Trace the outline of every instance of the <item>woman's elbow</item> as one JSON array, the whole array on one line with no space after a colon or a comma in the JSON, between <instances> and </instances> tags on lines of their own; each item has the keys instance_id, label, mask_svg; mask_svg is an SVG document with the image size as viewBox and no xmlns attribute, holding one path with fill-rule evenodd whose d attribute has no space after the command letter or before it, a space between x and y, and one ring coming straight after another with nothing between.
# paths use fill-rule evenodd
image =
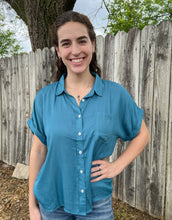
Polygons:
<instances>
[{"instance_id":1,"label":"woman's elbow","mask_svg":"<svg viewBox=\"0 0 172 220\"><path fill-rule=\"evenodd\" d=\"M146 135L147 145L150 140L150 134L148 128L146 126L146 129L145 134L146 132L145 137Z\"/></svg>"},{"instance_id":2,"label":"woman's elbow","mask_svg":"<svg viewBox=\"0 0 172 220\"><path fill-rule=\"evenodd\" d=\"M148 129L143 119L141 129L140 128L140 133L144 139L146 143L146 145L147 145L150 139L150 134Z\"/></svg>"}]
</instances>

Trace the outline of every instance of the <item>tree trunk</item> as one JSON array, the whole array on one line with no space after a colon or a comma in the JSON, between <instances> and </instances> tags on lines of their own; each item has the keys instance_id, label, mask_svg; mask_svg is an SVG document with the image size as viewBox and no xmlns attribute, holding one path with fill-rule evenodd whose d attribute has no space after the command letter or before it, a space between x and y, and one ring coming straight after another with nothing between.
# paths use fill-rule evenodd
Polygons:
<instances>
[{"instance_id":1,"label":"tree trunk","mask_svg":"<svg viewBox=\"0 0 172 220\"><path fill-rule=\"evenodd\" d=\"M22 0L24 1L18 0L6 0L16 12L24 22L28 25L28 29L32 47L33 52L34 51L39 48L42 49L45 47L49 48L53 46L53 33L52 29L53 27L52 25L58 15L62 14L65 11L72 10L76 1L77 0Z\"/></svg>"}]
</instances>

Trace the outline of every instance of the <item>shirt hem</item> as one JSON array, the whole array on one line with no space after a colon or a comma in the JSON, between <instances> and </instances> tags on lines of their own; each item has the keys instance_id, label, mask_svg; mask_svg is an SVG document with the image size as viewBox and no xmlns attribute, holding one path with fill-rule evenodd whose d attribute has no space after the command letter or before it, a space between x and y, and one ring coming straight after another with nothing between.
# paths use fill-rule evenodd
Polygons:
<instances>
[{"instance_id":1,"label":"shirt hem","mask_svg":"<svg viewBox=\"0 0 172 220\"><path fill-rule=\"evenodd\" d=\"M111 192L108 196L104 197L103 197L100 199L93 200L93 202L100 202L98 201L106 199L111 196L112 196L112 194Z\"/></svg>"},{"instance_id":2,"label":"shirt hem","mask_svg":"<svg viewBox=\"0 0 172 220\"><path fill-rule=\"evenodd\" d=\"M92 208L85 212L80 213L82 212L72 212L69 210L65 208L64 204L56 207L57 208L51 209L46 209L43 204L39 201L39 202L46 212L53 212L62 207L64 208L64 211L72 215L76 215L85 216L91 212L92 212ZM111 196L112 196L112 194L111 192L108 196L104 197L103 197L100 199L93 201L93 203L98 202L102 200L106 199Z\"/></svg>"}]
</instances>

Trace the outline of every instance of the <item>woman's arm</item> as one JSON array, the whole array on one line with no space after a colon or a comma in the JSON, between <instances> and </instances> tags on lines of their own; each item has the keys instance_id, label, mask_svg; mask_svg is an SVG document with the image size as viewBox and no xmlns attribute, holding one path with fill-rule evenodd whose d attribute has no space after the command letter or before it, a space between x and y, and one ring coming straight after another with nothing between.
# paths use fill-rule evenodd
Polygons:
<instances>
[{"instance_id":1,"label":"woman's arm","mask_svg":"<svg viewBox=\"0 0 172 220\"><path fill-rule=\"evenodd\" d=\"M30 219L41 219L40 213L38 207L37 201L33 193L33 186L36 178L40 170L40 169L44 162L46 157L47 152L47 148L39 139L36 135L34 135L33 140L33 144L31 150L30 157L29 176L29 205L30 215Z\"/></svg>"},{"instance_id":2,"label":"woman's arm","mask_svg":"<svg viewBox=\"0 0 172 220\"><path fill-rule=\"evenodd\" d=\"M93 182L95 182L105 178L112 178L116 176L121 173L124 169L126 167L139 155L147 144L150 138L149 132L146 126L144 121L142 121L142 124L139 132L137 136L132 140L130 142L126 149L115 161L111 162L112 163L102 160L93 161L92 164L93 165L99 165L101 166L101 170L100 171L99 166L93 167L91 171L91 177L93 177L100 176L90 181Z\"/></svg>"}]
</instances>

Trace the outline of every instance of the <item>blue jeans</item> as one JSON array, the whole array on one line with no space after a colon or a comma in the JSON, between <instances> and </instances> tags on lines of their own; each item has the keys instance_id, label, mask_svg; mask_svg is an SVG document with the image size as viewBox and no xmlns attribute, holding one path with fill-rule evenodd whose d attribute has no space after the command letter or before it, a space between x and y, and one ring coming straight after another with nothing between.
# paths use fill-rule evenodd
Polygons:
<instances>
[{"instance_id":1,"label":"blue jeans","mask_svg":"<svg viewBox=\"0 0 172 220\"><path fill-rule=\"evenodd\" d=\"M39 203L42 220L114 220L112 204L112 197L110 197L93 203L92 212L87 214L86 216L77 215L73 215L69 213L66 213L62 207L53 212L46 212L40 204Z\"/></svg>"}]
</instances>

